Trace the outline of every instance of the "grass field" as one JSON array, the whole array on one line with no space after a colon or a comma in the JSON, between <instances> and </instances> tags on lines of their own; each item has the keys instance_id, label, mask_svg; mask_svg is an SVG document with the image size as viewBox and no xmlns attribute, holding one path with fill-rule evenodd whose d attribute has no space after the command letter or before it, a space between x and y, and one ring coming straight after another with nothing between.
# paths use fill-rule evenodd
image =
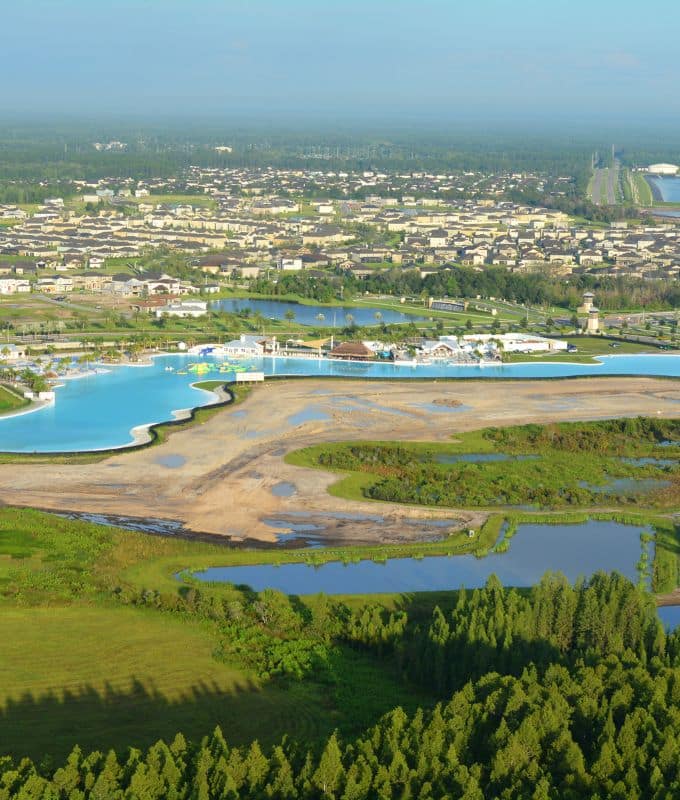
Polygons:
<instances>
[{"instance_id":1,"label":"grass field","mask_svg":"<svg viewBox=\"0 0 680 800\"><path fill-rule=\"evenodd\" d=\"M223 547L153 537L60 518L29 510L1 509L0 516L0 736L3 754L29 755L40 761L46 752L59 760L77 743L86 748L125 750L129 746L146 746L161 737L171 739L178 730L196 740L219 724L231 743L244 743L256 738L266 745L278 741L286 734L311 742L337 728L348 734L355 733L398 704L412 708L432 701L423 691L406 692L394 666L339 645L334 656L334 685L313 676L299 682L264 679L238 658L223 660L215 657L219 628L217 621L161 609L152 602L148 607L130 606L116 599L121 591L137 598L143 586L154 586L153 571L141 569L153 563L162 564L168 599L185 590L167 568L171 556L185 565L228 557L231 551ZM213 593L241 602L245 594L232 586ZM145 582L139 585L129 581L136 564ZM359 696L353 689L359 684L364 690Z\"/></svg>"},{"instance_id":2,"label":"grass field","mask_svg":"<svg viewBox=\"0 0 680 800\"><path fill-rule=\"evenodd\" d=\"M532 354L512 353L504 355L504 362L509 363L517 363L537 361L583 363L595 363L594 358L601 355L658 353L658 347L620 340L613 340L602 337L593 336L589 337L571 336L559 337L578 348L576 353L556 352L548 352Z\"/></svg>"},{"instance_id":3,"label":"grass field","mask_svg":"<svg viewBox=\"0 0 680 800\"><path fill-rule=\"evenodd\" d=\"M642 173L633 173L632 178L634 189L634 197L641 206L652 206L654 201L650 186Z\"/></svg>"},{"instance_id":4,"label":"grass field","mask_svg":"<svg viewBox=\"0 0 680 800\"><path fill-rule=\"evenodd\" d=\"M312 680L282 684L263 680L243 666L222 664L213 657L215 639L202 623L169 617L150 610L75 606L45 609L4 609L0 621L3 649L0 664L0 736L4 753L41 759L47 752L59 761L77 744L86 749L114 749L123 753L129 746L146 747L161 737L170 741L178 731L196 741L219 725L232 745L258 740L264 745L276 744L284 735L312 742L338 728L353 734L398 704L413 708L430 700L422 691L405 698L397 675L369 656L341 649L341 673L363 687L362 697L354 697L344 681L337 689L337 697L325 686Z\"/></svg>"}]
</instances>

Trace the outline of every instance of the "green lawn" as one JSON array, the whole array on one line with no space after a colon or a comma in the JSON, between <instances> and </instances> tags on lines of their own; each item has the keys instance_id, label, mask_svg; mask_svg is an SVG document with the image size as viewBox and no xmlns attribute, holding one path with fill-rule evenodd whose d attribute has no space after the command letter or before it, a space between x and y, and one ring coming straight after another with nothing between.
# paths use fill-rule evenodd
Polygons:
<instances>
[{"instance_id":1,"label":"green lawn","mask_svg":"<svg viewBox=\"0 0 680 800\"><path fill-rule=\"evenodd\" d=\"M514 353L504 354L504 361L508 363L515 363L536 361L588 363L593 363L594 357L602 355L629 354L657 353L659 349L653 346L620 340L614 340L603 337L558 336L563 340L577 347L577 353L555 352L548 352L532 354Z\"/></svg>"},{"instance_id":2,"label":"green lawn","mask_svg":"<svg viewBox=\"0 0 680 800\"><path fill-rule=\"evenodd\" d=\"M0 414L9 413L17 410L23 407L28 406L30 401L23 397L16 391L0 384Z\"/></svg>"},{"instance_id":3,"label":"green lawn","mask_svg":"<svg viewBox=\"0 0 680 800\"><path fill-rule=\"evenodd\" d=\"M261 676L238 656L216 657L221 634L219 624L201 615L169 610L185 587L173 577L172 559L184 566L221 562L242 551L221 546L160 538L61 518L30 510L0 509L0 721L0 741L4 742L2 754L28 755L40 761L46 752L61 760L76 742L86 749L145 747L161 737L170 740L178 731L197 741L219 724L231 744L245 743L257 738L265 745L279 741L285 734L312 742L338 728L347 735L356 733L398 704L411 710L432 700L424 691L405 691L395 665L339 645L333 654L334 683L312 673L303 680L284 681ZM130 605L144 587L160 588L164 592L163 609L152 602L148 606ZM200 591L243 604L250 595L234 587L205 587Z\"/></svg>"},{"instance_id":4,"label":"green lawn","mask_svg":"<svg viewBox=\"0 0 680 800\"><path fill-rule=\"evenodd\" d=\"M637 196L640 204L644 206L650 206L654 204L653 195L649 184L642 173L635 173L633 179L637 192Z\"/></svg>"},{"instance_id":5,"label":"green lawn","mask_svg":"<svg viewBox=\"0 0 680 800\"><path fill-rule=\"evenodd\" d=\"M3 643L0 664L0 736L4 752L41 758L46 752L62 759L76 743L87 749L125 749L129 746L146 747L161 737L170 739L179 731L196 740L219 724L233 744L257 739L272 744L286 734L307 739L332 730L335 720L321 710L329 707L320 687L312 683L298 684L288 689L272 684L267 685L247 670L219 662L213 658L214 638L203 624L142 609L70 606L62 608L3 608L0 618L0 637Z\"/></svg>"}]
</instances>

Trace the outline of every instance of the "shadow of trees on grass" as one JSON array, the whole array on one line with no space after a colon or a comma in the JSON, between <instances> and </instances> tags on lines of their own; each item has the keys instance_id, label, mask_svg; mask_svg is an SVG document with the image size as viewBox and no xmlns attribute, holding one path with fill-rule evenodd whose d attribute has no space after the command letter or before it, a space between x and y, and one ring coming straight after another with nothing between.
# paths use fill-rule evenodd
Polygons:
<instances>
[{"instance_id":1,"label":"shadow of trees on grass","mask_svg":"<svg viewBox=\"0 0 680 800\"><path fill-rule=\"evenodd\" d=\"M198 740L219 725L232 745L245 743L257 738L264 744L278 742L286 733L305 739L325 733L332 729L332 720L326 727L317 705L305 701L298 692L273 684L262 687L245 678L228 692L214 683L198 682L187 690L170 697L160 691L150 682L131 677L127 687L107 685L100 689L87 684L76 689L52 690L39 696L29 693L7 699L0 713L0 750L3 755L28 756L39 762L47 755L57 763L62 762L76 743L86 751L114 749L122 754L130 747L146 748L161 738L170 741L179 731L189 740Z\"/></svg>"}]
</instances>

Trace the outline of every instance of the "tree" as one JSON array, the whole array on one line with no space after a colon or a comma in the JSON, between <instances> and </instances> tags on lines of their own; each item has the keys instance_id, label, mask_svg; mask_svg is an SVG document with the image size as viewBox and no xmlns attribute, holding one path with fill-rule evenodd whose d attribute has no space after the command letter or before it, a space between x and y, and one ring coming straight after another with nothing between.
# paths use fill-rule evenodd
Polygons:
<instances>
[{"instance_id":1,"label":"tree","mask_svg":"<svg viewBox=\"0 0 680 800\"><path fill-rule=\"evenodd\" d=\"M340 786L341 781L344 776L344 769L342 763L342 757L336 734L333 734L327 743L322 755L317 769L312 777L313 784L325 795L333 797Z\"/></svg>"}]
</instances>

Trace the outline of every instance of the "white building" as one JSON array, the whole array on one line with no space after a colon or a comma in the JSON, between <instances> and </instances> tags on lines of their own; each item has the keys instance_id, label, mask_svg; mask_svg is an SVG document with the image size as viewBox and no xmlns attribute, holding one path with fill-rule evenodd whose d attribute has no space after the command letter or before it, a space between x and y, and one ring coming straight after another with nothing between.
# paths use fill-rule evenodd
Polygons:
<instances>
[{"instance_id":1,"label":"white building","mask_svg":"<svg viewBox=\"0 0 680 800\"><path fill-rule=\"evenodd\" d=\"M10 278L4 277L0 279L0 295L7 295L19 293L29 293L31 289L29 279Z\"/></svg>"},{"instance_id":2,"label":"white building","mask_svg":"<svg viewBox=\"0 0 680 800\"><path fill-rule=\"evenodd\" d=\"M566 341L522 333L508 333L499 335L487 334L476 334L463 336L463 342L494 349L494 342L500 342L504 352L528 353L537 352L567 351L569 345Z\"/></svg>"},{"instance_id":3,"label":"white building","mask_svg":"<svg viewBox=\"0 0 680 800\"><path fill-rule=\"evenodd\" d=\"M676 175L679 169L677 165L666 163L659 163L657 164L653 164L647 167L647 172L651 174L664 175Z\"/></svg>"},{"instance_id":4,"label":"white building","mask_svg":"<svg viewBox=\"0 0 680 800\"><path fill-rule=\"evenodd\" d=\"M203 316L207 313L207 303L193 300L166 304L168 305L158 307L155 311L155 316L159 318L166 316L185 318L195 318Z\"/></svg>"},{"instance_id":5,"label":"white building","mask_svg":"<svg viewBox=\"0 0 680 800\"><path fill-rule=\"evenodd\" d=\"M259 337L245 334L241 334L239 339L232 340L224 345L224 352L227 357L250 358L256 358L262 356L264 352L264 345Z\"/></svg>"}]
</instances>

